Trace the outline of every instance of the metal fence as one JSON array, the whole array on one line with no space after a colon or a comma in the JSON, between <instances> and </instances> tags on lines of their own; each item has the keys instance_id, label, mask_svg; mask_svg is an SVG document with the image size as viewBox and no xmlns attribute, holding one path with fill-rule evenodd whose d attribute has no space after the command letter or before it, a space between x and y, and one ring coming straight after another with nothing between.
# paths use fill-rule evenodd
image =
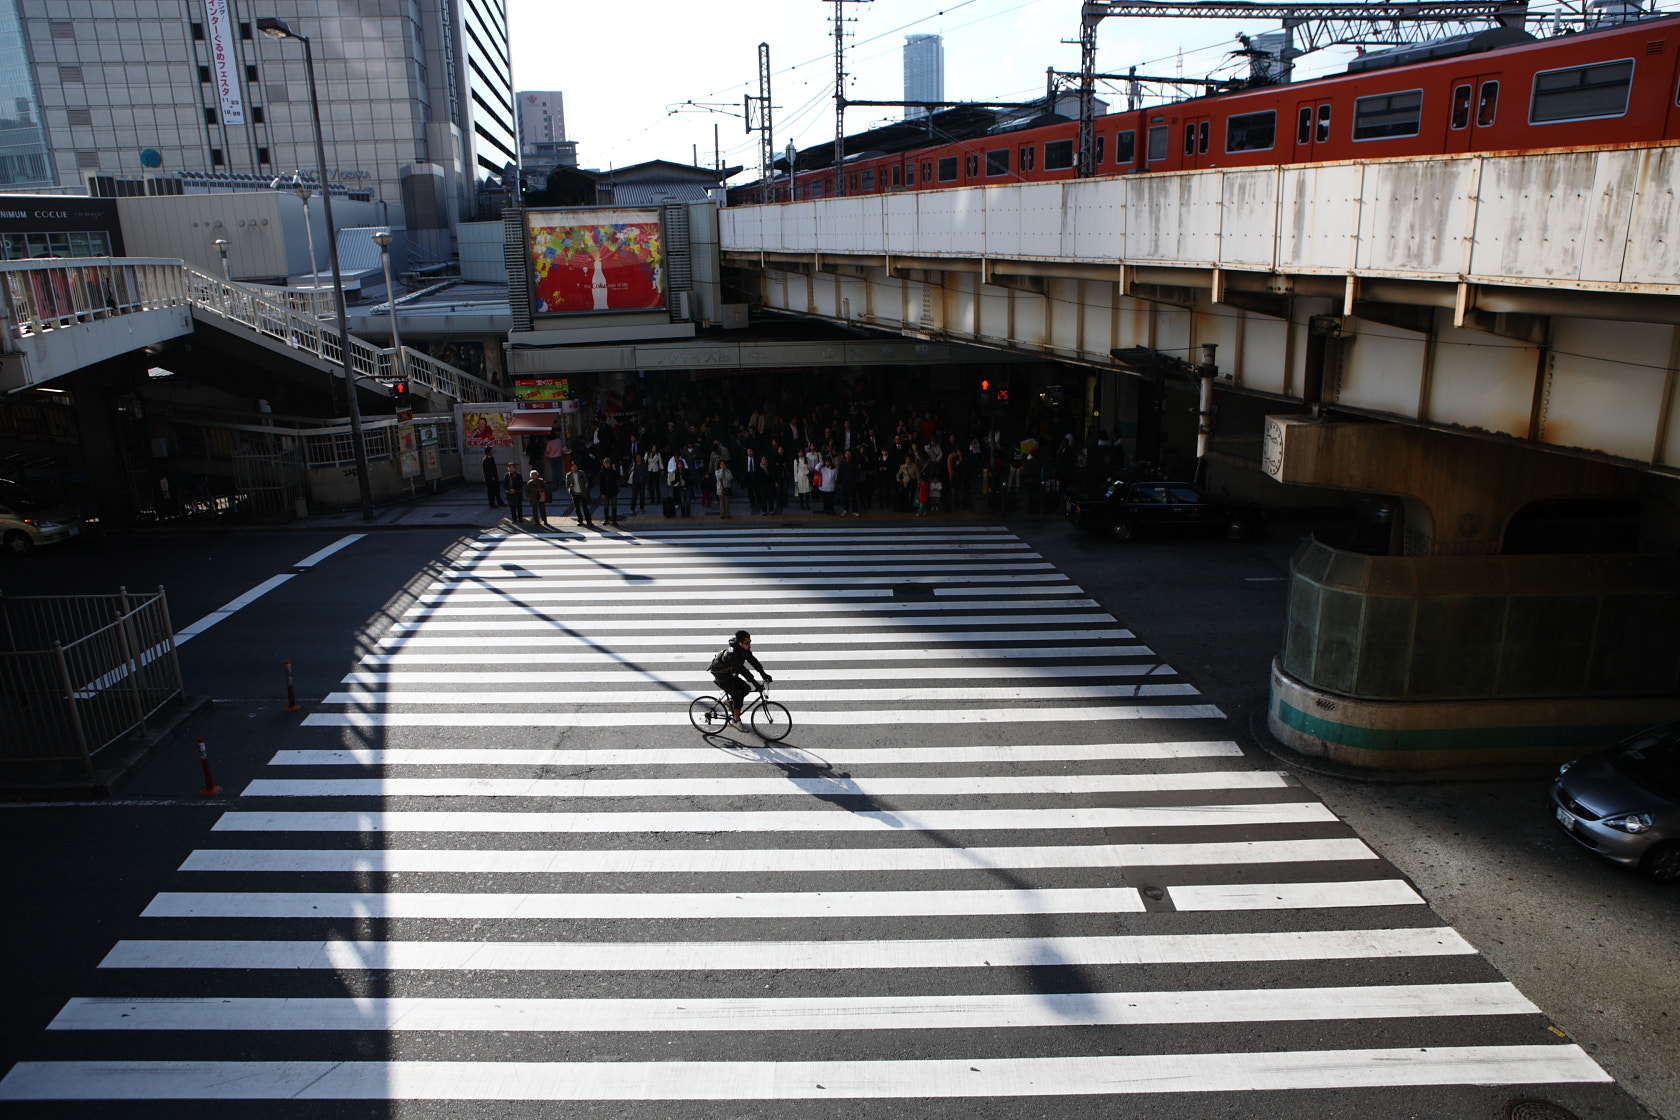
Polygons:
<instances>
[{"instance_id":1,"label":"metal fence","mask_svg":"<svg viewBox=\"0 0 1680 1120\"><path fill-rule=\"evenodd\" d=\"M97 753L136 730L146 735L147 721L184 693L166 598L161 587L150 595L130 595L125 588L114 595L0 597L0 740L0 773L21 778L92 777Z\"/></svg>"}]
</instances>

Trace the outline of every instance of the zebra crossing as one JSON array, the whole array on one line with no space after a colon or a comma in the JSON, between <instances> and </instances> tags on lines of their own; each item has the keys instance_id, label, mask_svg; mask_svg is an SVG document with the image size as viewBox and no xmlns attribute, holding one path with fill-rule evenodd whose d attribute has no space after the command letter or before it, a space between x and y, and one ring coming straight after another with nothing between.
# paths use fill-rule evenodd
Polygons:
<instances>
[{"instance_id":1,"label":"zebra crossing","mask_svg":"<svg viewBox=\"0 0 1680 1120\"><path fill-rule=\"evenodd\" d=\"M1269 1115L1334 1115L1357 1092L1361 1116L1412 1115L1410 1091L1482 1103L1488 1087L1596 1086L1610 1079L1301 784L1246 760L1216 706L1064 574L1003 528L738 528L597 535L486 533L443 561L413 597L361 635L356 662L213 828L49 1028L41 1052L0 1079L0 1101L99 1102L102 1116L124 1103L402 1101L424 1110L525 1102L534 1117L554 1102L719 1102L715 1115L811 1116L812 1101L898 1100L916 1115L970 1115L978 1101L1034 1098L1033 1115L1089 1117L1111 1096L1142 1115L1235 1113L1244 1094L1267 1093ZM702 737L688 725L688 702L713 690L706 665L728 635L746 627L794 718L794 734L774 746L742 734Z\"/></svg>"}]
</instances>

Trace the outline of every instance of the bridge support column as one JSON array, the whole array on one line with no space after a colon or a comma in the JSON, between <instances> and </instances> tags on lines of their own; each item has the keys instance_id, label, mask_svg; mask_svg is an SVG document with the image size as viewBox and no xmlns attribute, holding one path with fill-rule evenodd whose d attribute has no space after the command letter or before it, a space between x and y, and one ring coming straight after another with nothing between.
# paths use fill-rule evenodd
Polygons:
<instances>
[{"instance_id":1,"label":"bridge support column","mask_svg":"<svg viewBox=\"0 0 1680 1120\"><path fill-rule=\"evenodd\" d=\"M1270 417L1267 424L1266 470L1282 481L1401 496L1405 506L1405 556L1371 556L1309 540L1292 559L1284 648L1273 665L1267 726L1280 741L1302 753L1356 766L1394 770L1429 770L1495 764L1547 765L1612 741L1646 724L1680 718L1680 559L1668 554L1498 555L1507 523L1522 505L1546 498L1631 498L1639 481L1635 473L1591 462L1416 428Z\"/></svg>"},{"instance_id":2,"label":"bridge support column","mask_svg":"<svg viewBox=\"0 0 1680 1120\"><path fill-rule=\"evenodd\" d=\"M76 370L69 378L82 448L88 472L90 490L102 524L129 525L137 520L135 496L131 485L125 451L116 431L116 395L112 391L108 366L101 365Z\"/></svg>"}]
</instances>

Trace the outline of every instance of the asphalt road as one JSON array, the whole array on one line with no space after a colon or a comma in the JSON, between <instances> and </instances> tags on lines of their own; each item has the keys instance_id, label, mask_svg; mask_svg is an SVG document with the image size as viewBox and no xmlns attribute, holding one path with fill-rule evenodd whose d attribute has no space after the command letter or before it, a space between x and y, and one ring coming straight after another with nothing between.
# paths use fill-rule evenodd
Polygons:
<instances>
[{"instance_id":1,"label":"asphalt road","mask_svg":"<svg viewBox=\"0 0 1680 1120\"><path fill-rule=\"evenodd\" d=\"M1092 1116L1095 1097L928 1088L932 1062L965 1062L939 1076L996 1076L1013 1085L1131 1077L1127 1096L1100 1109L1142 1116L1490 1116L1524 1091L1562 1102L1586 1118L1647 1114L1618 1088L1586 1083L1140 1091L1137 1070L1046 1067L1048 1058L1148 1055L1159 1079L1179 1054L1200 1084L1231 1073L1212 1056L1392 1049L1579 1044L1644 1103L1667 1112L1675 1100L1675 896L1591 863L1544 829L1533 786L1368 787L1306 775L1263 791L1124 792L1207 773L1276 774L1248 731L1277 642L1292 527L1252 544L1146 542L1121 549L1040 521L1014 526L1023 540L1154 651L1099 663L1165 665L1160 706L1214 703L1233 717L975 725L956 722L980 701L890 698L970 683L957 656L912 657L876 688L884 705L935 713L924 723L847 721L828 660L801 656L798 627L761 633L759 645L803 716L789 755L635 766L601 756L536 758L525 764L267 765L277 751L694 749L698 737L687 726L534 726L529 714L586 711L571 704L480 703L484 680L425 683L456 703L367 697L400 682L344 683L389 648L377 644L474 540L454 531L376 531L306 571L292 565L344 534L239 533L91 541L0 568L7 594L167 586L178 627L280 574L293 577L181 647L188 687L218 700L107 805L0 808L8 851L3 880L21 916L5 928L8 969L0 1062L249 1062L294 1078L261 1094L254 1114L328 1116L775 1116ZM1028 847L1235 840L1219 828L1048 828L742 833L738 821L766 811L910 814L949 807L1022 813L1299 802L1317 793L1346 823L1252 827L1240 842L1368 840L1382 859L1227 866L1065 866L939 870L879 854ZM1481 954L1384 960L1112 963L1072 960L1000 969L937 958L912 969L789 963L800 943L913 946L984 937L1004 948L1067 938L1210 937L1433 928L1451 923ZM907 1062L897 1097L793 1100L792 1082L715 1102L385 1102L424 1062L566 1063L616 1063L599 1095L684 1096L717 1077L744 1087L758 1064L821 1060L835 1079L887 1060ZM505 954L534 941L738 945L741 958L691 972L659 959L608 969L334 967L273 972L191 958L200 945L325 939L483 944ZM472 832L297 831L295 819L240 833L211 829L224 812L437 811L711 813L706 826L518 836ZM527 600L528 588L559 585L523 555L492 570L519 583L482 583L527 622L607 602L661 634L712 636L743 611L775 602L759 590L688 627L634 575L645 561L568 546L608 587L566 607ZM1386 985L1501 985L1501 973L1544 1014L1293 1019L1276 1009L1277 989ZM202 798L190 736L204 735L228 791L259 781L653 779L704 783L718 776L805 781L796 789L711 795L701 786L664 786L629 799L588 787L478 788L471 796L406 788ZM1431 905L1193 910L1197 887L1384 881L1404 886L1408 877ZM278 999L342 1000L412 999L405 1013L440 1016L436 1030L395 1030L366 1018L325 1031L290 1022ZM1134 1022L1102 1021L1100 993L1233 991L1261 991L1246 1021L1223 1005L1201 1024L1180 1005ZM121 1106L72 1101L0 1105L27 1116L226 1116L190 1078L162 1078L188 1100ZM542 1000L605 1019L538 1030L502 1018L462 1030L461 999ZM365 1101L299 1104L281 1099L323 1073L320 1062L363 1062L377 1082ZM753 1000L852 999L892 998L839 1029L829 1002L812 1030L780 1029ZM1053 743L1067 759L889 762L872 751ZM933 914L958 891L984 892L990 908L1007 892L1064 892L1058 913ZM492 642L418 672L577 672L571 666L526 665L507 644ZM684 862L794 849L831 870L742 868L700 878ZM311 852L334 863L176 871L186 860L223 852ZM1242 745L1243 758L1126 757L1104 747L1228 740ZM186 956L163 967L98 967L113 947L177 939ZM460 852L461 868L363 866L342 861L354 852ZM752 1028L683 1027L681 1005L724 996ZM636 1062L696 1062L682 1085L623 1080ZM350 893L365 906L423 902L417 911L304 914ZM716 894L713 919L666 913L672 893ZM1132 678L1035 675L1027 687L1119 687ZM942 998L963 999L940 1028L898 1026ZM83 1004L83 1029L43 1031L75 996L107 1001ZM281 659L292 659L304 712L283 713ZM439 726L436 714L500 712L507 725ZM538 920L518 911L569 891L565 917ZM1034 1028L1009 1024L1023 1003L1064 1017ZM500 616L437 634L505 636ZM1080 645L1079 624L1047 606L1043 621ZM642 850L678 853L678 865L617 863ZM680 670L639 649L631 659L664 680ZM372 726L348 716L400 712L420 724ZM473 860L490 848L526 853L498 869ZM1052 777L1109 789L1069 795L1042 784ZM606 650L613 640L579 622L585 650ZM552 869L513 865L545 850L564 860ZM590 858L604 863L601 874L559 874ZM966 569L956 555L932 566L948 576ZM842 909L807 913L815 891ZM555 1090L526 1083L507 1092L537 1097ZM982 659L984 673L1016 664L1004 656ZM321 1002L309 1014L345 1014L342 1003ZM553 689L535 678L494 688Z\"/></svg>"}]
</instances>

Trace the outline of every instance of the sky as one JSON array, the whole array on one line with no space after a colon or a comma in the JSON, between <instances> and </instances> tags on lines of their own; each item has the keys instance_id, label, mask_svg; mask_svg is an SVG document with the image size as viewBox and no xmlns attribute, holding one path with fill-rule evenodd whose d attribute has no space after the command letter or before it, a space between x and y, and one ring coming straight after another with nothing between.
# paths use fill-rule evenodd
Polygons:
<instances>
[{"instance_id":1,"label":"sky","mask_svg":"<svg viewBox=\"0 0 1680 1120\"><path fill-rule=\"evenodd\" d=\"M706 4L643 0L631 7L601 1L507 0L516 90L561 90L568 138L577 141L580 166L603 169L657 159L713 164L715 126L725 165L751 165L737 183L756 176L756 137L744 132L742 95L757 92L757 44L770 44L775 149L779 154L790 140L800 148L834 139L832 0L727 0ZM1020 101L1043 96L1047 69L1078 70L1077 34L1081 0L871 0L846 4L848 98L885 100L902 99L902 46L908 34L932 33L944 36L945 96L952 100ZM1239 66L1229 56L1237 30L1257 35L1276 26L1259 22L1109 19L1099 25L1098 70L1116 73L1136 64L1142 73L1196 77L1232 74ZM1350 52L1340 47L1301 60L1299 76L1341 69ZM860 107L847 110L848 134L901 115L902 110Z\"/></svg>"}]
</instances>

